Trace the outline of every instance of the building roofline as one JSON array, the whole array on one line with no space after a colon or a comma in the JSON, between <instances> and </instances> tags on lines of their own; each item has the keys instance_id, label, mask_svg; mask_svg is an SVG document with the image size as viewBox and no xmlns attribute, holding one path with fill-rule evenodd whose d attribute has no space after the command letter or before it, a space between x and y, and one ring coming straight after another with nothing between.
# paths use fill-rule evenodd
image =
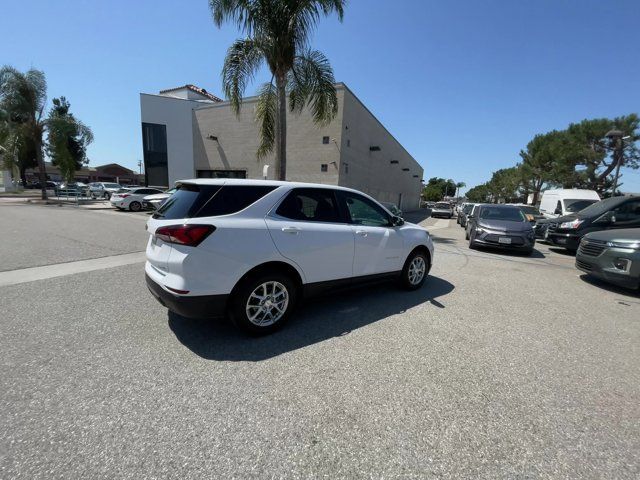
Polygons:
<instances>
[{"instance_id":1,"label":"building roofline","mask_svg":"<svg viewBox=\"0 0 640 480\"><path fill-rule=\"evenodd\" d=\"M335 86L341 86L344 90L349 92L354 98L375 120L384 130L404 151L413 161L417 163L419 167L423 169L423 175L424 173L424 168L403 145L387 128L376 116L360 99L346 84L342 82L338 82Z\"/></svg>"},{"instance_id":2,"label":"building roofline","mask_svg":"<svg viewBox=\"0 0 640 480\"><path fill-rule=\"evenodd\" d=\"M205 89L192 84L187 84L185 85L171 88L158 91L160 94L164 94L184 89L187 89L193 92L201 95L206 97L215 102L222 102L222 99L212 94Z\"/></svg>"}]
</instances>

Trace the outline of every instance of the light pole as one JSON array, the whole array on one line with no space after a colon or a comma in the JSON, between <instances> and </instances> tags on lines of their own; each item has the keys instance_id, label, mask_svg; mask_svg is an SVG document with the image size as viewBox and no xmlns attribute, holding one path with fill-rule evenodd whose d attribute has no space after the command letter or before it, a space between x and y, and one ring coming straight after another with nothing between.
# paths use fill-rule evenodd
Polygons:
<instances>
[{"instance_id":1,"label":"light pole","mask_svg":"<svg viewBox=\"0 0 640 480\"><path fill-rule=\"evenodd\" d=\"M624 158L624 149L623 132L619 130L614 129L606 133L605 137L611 140L614 144L613 148L614 154L614 159L616 156L616 170L614 180L612 196L615 196L619 178L619 174L620 168Z\"/></svg>"}]
</instances>

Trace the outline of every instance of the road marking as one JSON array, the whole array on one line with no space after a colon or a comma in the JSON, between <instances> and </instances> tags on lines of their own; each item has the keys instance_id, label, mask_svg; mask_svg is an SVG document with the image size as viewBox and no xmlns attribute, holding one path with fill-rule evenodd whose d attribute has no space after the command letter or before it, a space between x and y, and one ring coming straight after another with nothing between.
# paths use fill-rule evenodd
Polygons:
<instances>
[{"instance_id":1,"label":"road marking","mask_svg":"<svg viewBox=\"0 0 640 480\"><path fill-rule=\"evenodd\" d=\"M424 226L426 227L428 231L437 230L445 228L449 228L450 220L446 219L438 219L434 225L432 226Z\"/></svg>"},{"instance_id":2,"label":"road marking","mask_svg":"<svg viewBox=\"0 0 640 480\"><path fill-rule=\"evenodd\" d=\"M59 277L63 276L121 266L144 262L145 260L145 252L137 252L120 255L117 255L92 259L29 268L0 272L0 287Z\"/></svg>"}]
</instances>

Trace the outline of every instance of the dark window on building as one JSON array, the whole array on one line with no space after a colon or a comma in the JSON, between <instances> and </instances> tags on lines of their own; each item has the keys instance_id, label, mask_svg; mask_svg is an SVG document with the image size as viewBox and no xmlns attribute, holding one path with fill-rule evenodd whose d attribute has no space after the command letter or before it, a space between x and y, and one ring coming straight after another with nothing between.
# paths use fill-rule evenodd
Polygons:
<instances>
[{"instance_id":1,"label":"dark window on building","mask_svg":"<svg viewBox=\"0 0 640 480\"><path fill-rule=\"evenodd\" d=\"M208 185L196 185L186 184L180 186L176 192L159 208L154 218L172 219L206 217L224 215L236 213L246 208L276 188L276 186L230 186Z\"/></svg>"},{"instance_id":2,"label":"dark window on building","mask_svg":"<svg viewBox=\"0 0 640 480\"><path fill-rule=\"evenodd\" d=\"M328 164L321 164L321 172L327 172L328 170Z\"/></svg>"},{"instance_id":3,"label":"dark window on building","mask_svg":"<svg viewBox=\"0 0 640 480\"><path fill-rule=\"evenodd\" d=\"M329 144L330 138L329 136L323 136L322 143L325 144Z\"/></svg>"},{"instance_id":4,"label":"dark window on building","mask_svg":"<svg viewBox=\"0 0 640 480\"><path fill-rule=\"evenodd\" d=\"M347 147L350 147L350 139L347 139Z\"/></svg>"},{"instance_id":5,"label":"dark window on building","mask_svg":"<svg viewBox=\"0 0 640 480\"><path fill-rule=\"evenodd\" d=\"M349 173L349 165L346 163L344 163L344 171L346 174Z\"/></svg>"},{"instance_id":6,"label":"dark window on building","mask_svg":"<svg viewBox=\"0 0 640 480\"><path fill-rule=\"evenodd\" d=\"M161 124L142 123L143 149L143 155L145 167L145 180L147 185L168 186L168 170L167 139L166 126Z\"/></svg>"},{"instance_id":7,"label":"dark window on building","mask_svg":"<svg viewBox=\"0 0 640 480\"><path fill-rule=\"evenodd\" d=\"M246 179L247 175L245 170L197 170L197 178L235 178Z\"/></svg>"},{"instance_id":8,"label":"dark window on building","mask_svg":"<svg viewBox=\"0 0 640 480\"><path fill-rule=\"evenodd\" d=\"M339 212L335 195L332 190L318 189L303 189L295 189L290 193L276 210L276 214L289 219L304 221L330 222L337 223L342 222Z\"/></svg>"}]
</instances>

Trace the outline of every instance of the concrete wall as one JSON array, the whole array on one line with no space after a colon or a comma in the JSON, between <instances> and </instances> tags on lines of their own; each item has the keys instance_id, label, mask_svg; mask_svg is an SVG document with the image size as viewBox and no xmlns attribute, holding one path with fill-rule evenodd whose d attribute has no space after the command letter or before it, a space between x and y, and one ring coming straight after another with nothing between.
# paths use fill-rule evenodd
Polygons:
<instances>
[{"instance_id":1,"label":"concrete wall","mask_svg":"<svg viewBox=\"0 0 640 480\"><path fill-rule=\"evenodd\" d=\"M263 165L269 165L268 178L273 180L277 176L273 154L259 160L255 157L259 146L259 129L255 119L256 96L244 99L239 118L233 113L228 102L218 103L200 107L194 111L195 119L194 135L193 139L196 170L212 170L223 169L246 170L248 178L263 178ZM340 105L337 115L329 125L323 126L314 125L310 111L304 110L301 114L287 113L287 180L331 184L338 184L338 167L340 159L339 147L342 118L342 92L338 92ZM327 164L328 172L321 172L321 164ZM323 139L326 135L330 139L328 144L323 144ZM217 137L218 141L209 139L211 135Z\"/></svg>"},{"instance_id":2,"label":"concrete wall","mask_svg":"<svg viewBox=\"0 0 640 480\"><path fill-rule=\"evenodd\" d=\"M408 211L419 208L421 186L424 170L418 163L346 86L341 86L344 100L344 109L341 144L341 168L339 185L361 190L380 201L400 203L400 194L402 194L401 210ZM370 151L371 146L380 147L380 151ZM406 167L410 171L402 171ZM399 162L391 164L392 160Z\"/></svg>"},{"instance_id":3,"label":"concrete wall","mask_svg":"<svg viewBox=\"0 0 640 480\"><path fill-rule=\"evenodd\" d=\"M175 98L171 96L140 94L141 106L141 122L166 125L167 137L168 170L169 186L172 186L175 181L195 177L195 171L193 161L194 156L193 145L193 108L200 106L203 102L199 101Z\"/></svg>"}]
</instances>

